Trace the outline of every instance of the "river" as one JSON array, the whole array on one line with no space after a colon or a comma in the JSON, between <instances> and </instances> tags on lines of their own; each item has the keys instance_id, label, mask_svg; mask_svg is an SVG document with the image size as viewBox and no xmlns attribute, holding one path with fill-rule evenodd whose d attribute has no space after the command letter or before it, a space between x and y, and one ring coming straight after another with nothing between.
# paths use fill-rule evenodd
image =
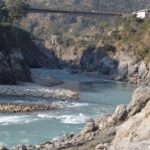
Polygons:
<instances>
[{"instance_id":1,"label":"river","mask_svg":"<svg viewBox=\"0 0 150 150\"><path fill-rule=\"evenodd\" d=\"M46 141L49 141L62 135L66 133L74 133L80 131L87 119L92 118L96 118L107 114L111 114L115 109L116 105L121 104L126 104L130 101L132 93L135 88L135 86L125 83L106 80L102 80L98 78L94 77L89 77L85 75L79 74L72 74L68 72L70 71L64 70L60 70L38 69L34 69L34 71L41 72L54 76L61 79L65 81L65 84L58 86L64 88L73 90L79 92L80 96L78 102L66 102L54 101L54 103L62 107L62 109L44 112L24 113L18 113L14 114L8 113L0 113L0 143L8 147L14 146L18 144L39 144ZM47 99L34 98L30 97L0 97L0 102L8 101L23 102L27 102L46 103Z\"/></svg>"}]
</instances>

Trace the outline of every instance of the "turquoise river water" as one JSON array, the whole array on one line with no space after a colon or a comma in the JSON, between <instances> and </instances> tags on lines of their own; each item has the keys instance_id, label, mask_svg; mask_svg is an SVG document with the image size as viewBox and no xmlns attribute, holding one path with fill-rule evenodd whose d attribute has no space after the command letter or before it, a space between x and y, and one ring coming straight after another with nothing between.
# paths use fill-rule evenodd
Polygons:
<instances>
[{"instance_id":1,"label":"turquoise river water","mask_svg":"<svg viewBox=\"0 0 150 150\"><path fill-rule=\"evenodd\" d=\"M77 74L71 74L66 70L57 70L39 69L35 69L35 71L40 72L63 79L66 83L60 86L61 87L79 92L80 96L79 100L76 102L66 102L54 101L53 103L63 108L58 110L45 112L23 113L18 113L14 114L8 113L0 113L0 144L10 147L14 146L18 144L39 144L43 142L48 141L61 136L66 133L74 133L80 131L84 124L88 118L96 118L107 114L111 114L115 109L116 105L121 104L125 104L129 103L133 91L135 87L132 85L125 83L111 81L105 80L101 80L95 77L89 77L85 75ZM49 100L45 99L28 97L0 97L0 102L5 102L9 101L22 102L45 103Z\"/></svg>"}]
</instances>

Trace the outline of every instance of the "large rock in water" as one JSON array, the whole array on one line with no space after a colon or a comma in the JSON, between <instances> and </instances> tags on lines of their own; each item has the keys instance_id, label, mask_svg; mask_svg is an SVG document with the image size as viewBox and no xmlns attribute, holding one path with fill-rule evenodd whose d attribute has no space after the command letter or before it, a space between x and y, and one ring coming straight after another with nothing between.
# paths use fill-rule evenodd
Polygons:
<instances>
[{"instance_id":1,"label":"large rock in water","mask_svg":"<svg viewBox=\"0 0 150 150\"><path fill-rule=\"evenodd\" d=\"M31 81L31 74L29 69L25 62L21 52L19 51L21 50L13 49L0 49L0 80L0 84L14 84L18 81L23 81L27 82Z\"/></svg>"}]
</instances>

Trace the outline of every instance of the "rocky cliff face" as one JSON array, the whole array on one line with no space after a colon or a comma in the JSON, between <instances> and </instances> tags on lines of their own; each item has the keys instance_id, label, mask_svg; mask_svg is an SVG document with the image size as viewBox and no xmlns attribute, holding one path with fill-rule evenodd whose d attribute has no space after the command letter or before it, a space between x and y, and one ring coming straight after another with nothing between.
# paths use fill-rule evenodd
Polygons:
<instances>
[{"instance_id":1,"label":"rocky cliff face","mask_svg":"<svg viewBox=\"0 0 150 150\"><path fill-rule=\"evenodd\" d=\"M56 57L50 50L48 54L47 54L43 52L43 49L40 50L33 42L29 33L21 29L7 25L5 26L0 26L0 48L5 48L9 49L10 48L15 48L20 49L26 63L29 67L40 67L45 66L53 67L57 65L57 61L58 61Z\"/></svg>"},{"instance_id":2,"label":"rocky cliff face","mask_svg":"<svg viewBox=\"0 0 150 150\"><path fill-rule=\"evenodd\" d=\"M135 55L130 53L128 49L128 47L118 47L107 45L103 45L97 48L90 48L86 49L81 58L80 65L81 63L81 68L88 71L98 71L100 76L104 78L112 79L116 80L127 81L133 83L140 84L140 83L144 84L148 84L149 83L150 75L150 71L149 73L150 67L149 63L143 60L139 60ZM123 51L122 49L126 49L125 48L127 49Z\"/></svg>"},{"instance_id":3,"label":"rocky cliff face","mask_svg":"<svg viewBox=\"0 0 150 150\"><path fill-rule=\"evenodd\" d=\"M30 71L27 65L24 60L23 56L20 50L14 49L0 49L0 79L0 83L3 84L14 84L18 81L30 82L31 80L31 76Z\"/></svg>"},{"instance_id":4,"label":"rocky cliff face","mask_svg":"<svg viewBox=\"0 0 150 150\"><path fill-rule=\"evenodd\" d=\"M150 22L148 19L142 20L132 17L134 18L130 18L124 19L119 21L118 26L119 27L116 26L112 31L108 32L106 36L107 40L100 40L97 44L95 48L87 48L82 55L80 63L83 70L84 69L90 71L98 71L99 73L102 77L112 79L124 81L128 81L132 83L140 83L149 84L150 74L150 63L149 59L150 53L150 46L149 42L150 38Z\"/></svg>"},{"instance_id":5,"label":"rocky cliff face","mask_svg":"<svg viewBox=\"0 0 150 150\"><path fill-rule=\"evenodd\" d=\"M29 34L25 31L21 29L7 25L0 25L0 75L0 84L14 84L18 82L16 81L21 81L28 82L32 81L31 76L31 74L29 68L32 67L48 67L52 68L57 67L58 61L56 57L53 53L49 51L48 53L39 50L39 48L33 43L31 38Z\"/></svg>"},{"instance_id":6,"label":"rocky cliff face","mask_svg":"<svg viewBox=\"0 0 150 150\"><path fill-rule=\"evenodd\" d=\"M134 18L117 18L117 20L110 18L105 20L101 18L101 20L81 17L48 14L49 15L37 14L33 14L35 15L30 15L21 23L22 27L29 31L34 35L41 38L45 40L44 46L48 49L52 50L59 59L59 64L63 67L73 67L80 68L86 71L97 71L100 75L100 76L105 78L131 82L132 83L141 83L148 84L150 76L149 70L150 68L149 62L150 50L150 46L149 42L150 38L150 22L148 19L142 20Z\"/></svg>"}]
</instances>

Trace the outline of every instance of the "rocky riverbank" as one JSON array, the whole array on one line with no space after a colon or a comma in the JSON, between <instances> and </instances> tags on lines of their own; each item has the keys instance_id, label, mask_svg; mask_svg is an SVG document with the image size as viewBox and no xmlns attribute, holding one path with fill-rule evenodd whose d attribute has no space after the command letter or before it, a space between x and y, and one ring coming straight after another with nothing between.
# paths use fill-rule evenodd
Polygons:
<instances>
[{"instance_id":1,"label":"rocky riverbank","mask_svg":"<svg viewBox=\"0 0 150 150\"><path fill-rule=\"evenodd\" d=\"M37 71L36 69L31 69L31 75L32 79L35 84L44 86L49 87L50 87L62 84L64 83L64 81L57 78L53 77L50 75L41 71Z\"/></svg>"},{"instance_id":2,"label":"rocky riverbank","mask_svg":"<svg viewBox=\"0 0 150 150\"><path fill-rule=\"evenodd\" d=\"M4 112L2 113L9 112L15 113L22 112L29 112L40 111L44 111L57 109L57 107L49 104L25 104L9 103L4 103L2 104L1 102L0 107L0 112Z\"/></svg>"},{"instance_id":3,"label":"rocky riverbank","mask_svg":"<svg viewBox=\"0 0 150 150\"><path fill-rule=\"evenodd\" d=\"M28 96L37 97L48 98L50 100L56 99L59 100L76 100L78 99L78 95L77 93L70 90L54 88L47 87L35 85L33 84L30 84L26 85L19 85L15 86L11 85L12 86L6 85L0 85L0 95L5 96Z\"/></svg>"},{"instance_id":4,"label":"rocky riverbank","mask_svg":"<svg viewBox=\"0 0 150 150\"><path fill-rule=\"evenodd\" d=\"M116 109L114 113L114 114L100 118L96 119L95 121L92 119L88 120L87 123L80 133L75 134L65 135L57 140L53 141L51 141L38 145L34 146L30 145L27 146L23 145L19 145L16 147L12 148L12 150L24 150L22 149L31 150L46 150L44 149L51 150L59 150L57 149L66 150L118 150L122 149L123 150L148 150L150 146L150 139L149 135L150 127L149 125L150 121L150 87L141 87L137 89L136 89L133 95L132 100L129 105L119 105ZM5 148L1 147L2 150L5 150Z\"/></svg>"}]
</instances>

